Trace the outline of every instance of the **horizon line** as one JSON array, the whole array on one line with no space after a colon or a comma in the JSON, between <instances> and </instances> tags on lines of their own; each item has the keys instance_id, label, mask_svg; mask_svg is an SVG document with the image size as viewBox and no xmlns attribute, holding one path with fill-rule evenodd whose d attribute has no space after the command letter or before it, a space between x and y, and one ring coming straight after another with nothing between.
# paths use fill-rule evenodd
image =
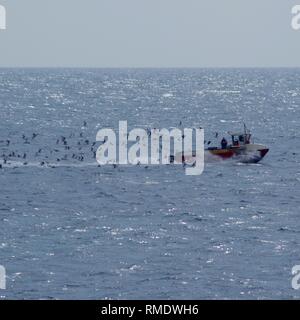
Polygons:
<instances>
[{"instance_id":1,"label":"horizon line","mask_svg":"<svg viewBox=\"0 0 300 320\"><path fill-rule=\"evenodd\" d=\"M187 66L189 67L183 66L169 66L165 67L161 66L119 66L116 67L112 66L1 66L0 64L0 69L300 69L300 65L298 66Z\"/></svg>"}]
</instances>

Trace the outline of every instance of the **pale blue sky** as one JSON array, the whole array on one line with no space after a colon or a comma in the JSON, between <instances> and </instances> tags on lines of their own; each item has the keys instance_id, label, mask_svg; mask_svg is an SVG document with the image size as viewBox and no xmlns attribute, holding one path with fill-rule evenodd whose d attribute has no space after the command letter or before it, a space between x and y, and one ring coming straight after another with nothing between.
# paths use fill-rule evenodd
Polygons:
<instances>
[{"instance_id":1,"label":"pale blue sky","mask_svg":"<svg viewBox=\"0 0 300 320\"><path fill-rule=\"evenodd\" d=\"M300 66L300 31L294 31L291 27L291 10L293 5L300 4L300 0L145 0L9 0L0 0L0 4L5 5L7 12L7 31L0 31L0 66L91 67L258 67Z\"/></svg>"}]
</instances>

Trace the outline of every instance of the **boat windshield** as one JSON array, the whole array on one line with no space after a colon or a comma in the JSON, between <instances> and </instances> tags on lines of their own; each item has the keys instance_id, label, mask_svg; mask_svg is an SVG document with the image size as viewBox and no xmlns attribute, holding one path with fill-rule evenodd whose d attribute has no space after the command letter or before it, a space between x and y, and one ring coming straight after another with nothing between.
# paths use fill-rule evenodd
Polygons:
<instances>
[{"instance_id":1,"label":"boat windshield","mask_svg":"<svg viewBox=\"0 0 300 320\"><path fill-rule=\"evenodd\" d=\"M240 144L249 144L250 142L251 134L233 134L231 135L232 137L232 143L235 147L236 146Z\"/></svg>"}]
</instances>

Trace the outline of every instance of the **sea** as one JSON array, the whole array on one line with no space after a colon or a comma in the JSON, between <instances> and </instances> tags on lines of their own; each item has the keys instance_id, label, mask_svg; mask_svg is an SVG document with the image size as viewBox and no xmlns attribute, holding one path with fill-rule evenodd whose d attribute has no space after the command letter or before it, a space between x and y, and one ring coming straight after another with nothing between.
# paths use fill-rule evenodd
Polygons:
<instances>
[{"instance_id":1,"label":"sea","mask_svg":"<svg viewBox=\"0 0 300 320\"><path fill-rule=\"evenodd\" d=\"M0 299L300 299L300 292L292 287L292 268L300 263L300 120L300 69L280 69L0 69L0 263L6 270L6 290L0 290ZM117 130L119 121L128 121L128 130L136 128L204 127L206 144L217 147L229 131L242 131L244 122L251 129L254 142L266 145L271 150L259 164L240 163L234 159L225 161L207 161L202 175L188 177L182 165L156 165L98 166L93 152L97 149L96 136L99 129L106 128Z\"/></svg>"}]
</instances>

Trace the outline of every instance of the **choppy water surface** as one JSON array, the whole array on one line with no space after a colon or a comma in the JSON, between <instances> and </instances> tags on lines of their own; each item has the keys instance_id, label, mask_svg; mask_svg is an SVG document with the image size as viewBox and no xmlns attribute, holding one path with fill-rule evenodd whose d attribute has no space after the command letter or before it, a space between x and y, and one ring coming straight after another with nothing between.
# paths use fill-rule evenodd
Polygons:
<instances>
[{"instance_id":1,"label":"choppy water surface","mask_svg":"<svg viewBox=\"0 0 300 320\"><path fill-rule=\"evenodd\" d=\"M300 69L250 70L62 70L4 70L0 71L0 191L0 263L7 269L7 289L0 292L3 298L23 299L42 298L68 299L72 298L163 299L223 299L300 298L300 292L291 289L291 268L300 262L299 139ZM104 127L117 127L119 120L128 120L129 128L140 127L168 128L177 126L181 120L185 127L204 126L206 139L215 143L214 133L242 129L242 121L246 122L253 132L255 141L268 145L271 151L260 164L248 165L230 161L206 164L204 174L194 177L186 176L181 166L97 167L92 150L97 130Z\"/></svg>"}]
</instances>

